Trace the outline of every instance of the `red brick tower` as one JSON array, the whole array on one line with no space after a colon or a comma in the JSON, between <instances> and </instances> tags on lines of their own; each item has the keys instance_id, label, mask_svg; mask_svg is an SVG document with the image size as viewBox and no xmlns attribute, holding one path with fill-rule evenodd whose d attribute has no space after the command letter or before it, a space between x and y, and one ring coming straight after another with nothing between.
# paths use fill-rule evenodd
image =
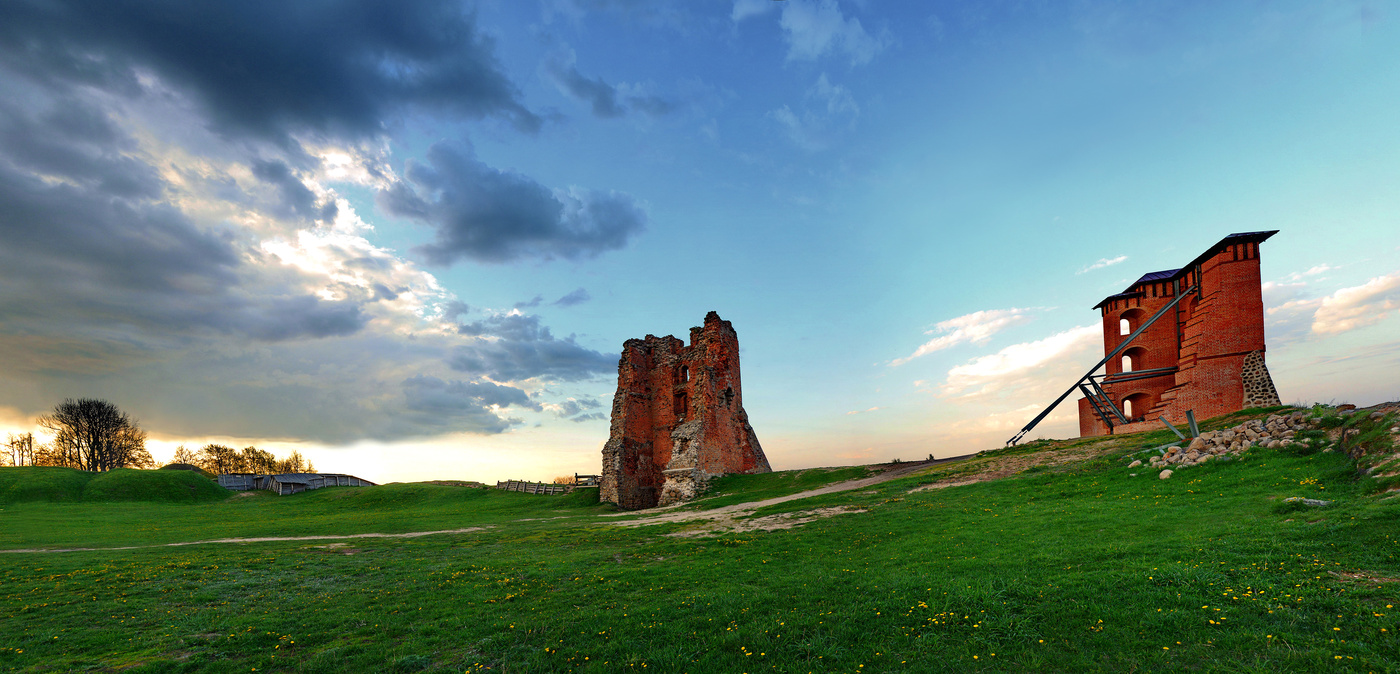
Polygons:
<instances>
[{"instance_id":1,"label":"red brick tower","mask_svg":"<svg viewBox=\"0 0 1400 674\"><path fill-rule=\"evenodd\" d=\"M1105 356L1178 295L1198 286L1139 336L1124 352L1107 364L1102 388L1129 421L1110 430L1085 397L1079 400L1081 437L1159 428L1161 415L1174 423L1184 423L1188 409L1200 420L1246 408L1279 404L1279 398L1264 363L1265 347L1258 246L1277 231L1230 234L1182 268L1146 274L1120 294L1109 296L1093 308L1102 310Z\"/></svg>"},{"instance_id":2,"label":"red brick tower","mask_svg":"<svg viewBox=\"0 0 1400 674\"><path fill-rule=\"evenodd\" d=\"M600 484L600 499L627 509L649 508L688 499L700 491L711 477L729 473L756 473L772 471L742 406L737 336L731 324L711 311L705 318L704 326L691 328L689 347L673 336L626 340L619 364L619 381L613 404L610 438L603 449L603 472Z\"/></svg>"}]
</instances>

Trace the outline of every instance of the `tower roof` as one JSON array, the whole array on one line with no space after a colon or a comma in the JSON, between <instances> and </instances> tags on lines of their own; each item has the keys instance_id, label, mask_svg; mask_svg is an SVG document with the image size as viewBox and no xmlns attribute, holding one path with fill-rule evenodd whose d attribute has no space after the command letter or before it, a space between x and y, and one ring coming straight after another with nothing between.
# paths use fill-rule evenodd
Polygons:
<instances>
[{"instance_id":1,"label":"tower roof","mask_svg":"<svg viewBox=\"0 0 1400 674\"><path fill-rule=\"evenodd\" d=\"M1164 281L1175 281L1225 248L1242 243L1261 243L1276 234L1278 230L1231 233L1206 250L1181 268L1148 273L1136 280L1121 292L1104 298L1092 308L1097 310L1111 301L1141 295L1142 291L1134 290L1143 284Z\"/></svg>"}]
</instances>

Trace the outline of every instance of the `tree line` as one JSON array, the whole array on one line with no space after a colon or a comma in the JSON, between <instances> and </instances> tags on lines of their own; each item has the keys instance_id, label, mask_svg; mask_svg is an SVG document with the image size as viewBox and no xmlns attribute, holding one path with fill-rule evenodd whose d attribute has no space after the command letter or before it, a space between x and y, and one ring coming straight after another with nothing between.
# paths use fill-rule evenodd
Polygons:
<instances>
[{"instance_id":1,"label":"tree line","mask_svg":"<svg viewBox=\"0 0 1400 674\"><path fill-rule=\"evenodd\" d=\"M0 465L23 466L59 466L91 471L106 471L118 468L156 468L155 462L145 447L147 435L138 422L113 404L104 400L83 398L69 399L58 403L51 412L38 417L38 425L53 434L49 443L36 443L33 433L9 434L0 457ZM192 465L210 473L219 474L243 472L274 473L316 472L314 466L294 450L286 459L279 459L270 452L250 446L240 450L217 444L210 444L193 452L182 446L178 447L171 463Z\"/></svg>"},{"instance_id":2,"label":"tree line","mask_svg":"<svg viewBox=\"0 0 1400 674\"><path fill-rule=\"evenodd\" d=\"M310 473L317 472L313 464L305 459L295 449L287 458L279 459L270 452L251 446L239 450L219 444L209 444L202 448L192 451L183 446L178 446L171 463L192 465L212 474L249 473L278 474L283 473Z\"/></svg>"}]
</instances>

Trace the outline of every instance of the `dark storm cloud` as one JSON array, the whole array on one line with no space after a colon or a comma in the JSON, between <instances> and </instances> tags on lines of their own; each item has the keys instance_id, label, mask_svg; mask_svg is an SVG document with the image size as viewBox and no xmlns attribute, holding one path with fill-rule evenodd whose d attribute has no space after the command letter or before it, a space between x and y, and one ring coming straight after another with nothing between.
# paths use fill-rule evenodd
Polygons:
<instances>
[{"instance_id":1,"label":"dark storm cloud","mask_svg":"<svg viewBox=\"0 0 1400 674\"><path fill-rule=\"evenodd\" d=\"M600 78L590 78L582 74L576 66L572 53L552 55L544 61L543 70L546 76L568 95L590 106L592 114L600 118L616 118L624 115L632 108L653 116L665 115L675 109L673 104L659 97L651 96L627 96Z\"/></svg>"},{"instance_id":2,"label":"dark storm cloud","mask_svg":"<svg viewBox=\"0 0 1400 674\"><path fill-rule=\"evenodd\" d=\"M526 176L493 168L475 159L470 146L439 143L429 149L426 164L409 161L405 180L377 194L380 207L389 213L426 222L436 227L436 242L417 249L435 264L449 264L463 258L492 262L505 262L525 257L578 259L625 247L631 237L646 228L647 214L631 196L616 192L596 192L588 190L552 190Z\"/></svg>"},{"instance_id":3,"label":"dark storm cloud","mask_svg":"<svg viewBox=\"0 0 1400 674\"><path fill-rule=\"evenodd\" d=\"M290 297L263 297L255 304L238 308L226 327L232 331L238 331L263 341L279 341L302 337L317 338L350 335L362 329L368 320L360 305L344 301L327 301L308 294Z\"/></svg>"},{"instance_id":4,"label":"dark storm cloud","mask_svg":"<svg viewBox=\"0 0 1400 674\"><path fill-rule=\"evenodd\" d=\"M167 187L156 169L138 157L119 153L133 144L100 113L73 100L57 100L47 112L38 104L35 112L0 104L0 281L0 306L11 328L38 334L50 329L69 336L91 326L134 326L176 335L198 330L231 333L266 341L351 334L368 320L356 304L323 300L288 287L264 283L248 288L244 255L232 233L199 228L181 211L161 200Z\"/></svg>"},{"instance_id":5,"label":"dark storm cloud","mask_svg":"<svg viewBox=\"0 0 1400 674\"><path fill-rule=\"evenodd\" d=\"M291 215L312 220L319 219L329 222L335 219L338 209L334 201L329 201L319 208L316 205L316 196L292 171L286 163L278 160L260 160L253 161L251 168L254 175L262 181L277 187L281 195L283 215Z\"/></svg>"},{"instance_id":6,"label":"dark storm cloud","mask_svg":"<svg viewBox=\"0 0 1400 674\"><path fill-rule=\"evenodd\" d=\"M369 320L358 304L323 300L290 288L271 286L245 287L242 261L233 240L197 229L179 212L165 205L116 200L62 183L51 185L0 168L0 275L7 287L0 291L0 306L11 319L27 314L54 328L65 331L87 325L125 325L157 330L171 336L200 330L239 334L258 340L278 341L301 337L315 338L352 334Z\"/></svg>"},{"instance_id":7,"label":"dark storm cloud","mask_svg":"<svg viewBox=\"0 0 1400 674\"><path fill-rule=\"evenodd\" d=\"M621 117L625 112L624 108L619 104L617 92L613 87L602 80L588 78L581 74L571 61L560 58L551 58L546 61L545 70L554 82L570 95L590 105L592 113L597 117L606 118Z\"/></svg>"},{"instance_id":8,"label":"dark storm cloud","mask_svg":"<svg viewBox=\"0 0 1400 674\"><path fill-rule=\"evenodd\" d=\"M444 320L454 321L460 316L471 313L473 309L471 306L458 300L451 300L444 306L443 315Z\"/></svg>"},{"instance_id":9,"label":"dark storm cloud","mask_svg":"<svg viewBox=\"0 0 1400 674\"><path fill-rule=\"evenodd\" d=\"M601 406L601 402L591 399L575 399L571 398L552 406L552 411L561 418L569 418L574 421L586 421L603 415L596 413L582 414L585 410L596 409Z\"/></svg>"},{"instance_id":10,"label":"dark storm cloud","mask_svg":"<svg viewBox=\"0 0 1400 674\"><path fill-rule=\"evenodd\" d=\"M0 62L43 82L92 85L133 96L144 89L136 75L147 70L191 96L219 131L282 140L299 130L361 138L381 133L384 121L413 108L472 117L501 116L527 132L539 128L540 118L526 109L493 54L493 42L479 31L472 13L453 0L395 2L388 0L247 0L243 2L12 0L0 4Z\"/></svg>"},{"instance_id":11,"label":"dark storm cloud","mask_svg":"<svg viewBox=\"0 0 1400 674\"><path fill-rule=\"evenodd\" d=\"M586 289L581 287L565 295L552 303L554 306L568 307L583 303L591 299L591 296Z\"/></svg>"},{"instance_id":12,"label":"dark storm cloud","mask_svg":"<svg viewBox=\"0 0 1400 674\"><path fill-rule=\"evenodd\" d=\"M0 104L0 160L20 170L40 175L62 176L75 184L116 197L155 197L162 191L163 183L154 167L120 153L135 143L115 127L103 112L74 100L62 100L44 110L26 110L9 101ZM0 89L6 93L15 93L7 89Z\"/></svg>"},{"instance_id":13,"label":"dark storm cloud","mask_svg":"<svg viewBox=\"0 0 1400 674\"><path fill-rule=\"evenodd\" d=\"M489 382L446 381L430 376L420 375L405 380L402 385L407 410L421 414L420 423L425 421L436 425L458 427L465 425L475 432L498 433L509 427L510 422L495 415L489 408L493 406L502 408L512 405L527 409L538 410L540 405L533 403L522 390Z\"/></svg>"},{"instance_id":14,"label":"dark storm cloud","mask_svg":"<svg viewBox=\"0 0 1400 674\"><path fill-rule=\"evenodd\" d=\"M612 371L616 368L617 355L603 354L578 345L573 337L557 340L547 327L541 326L538 316L513 314L493 316L484 320L458 326L461 334L488 338L456 349L447 362L453 370L491 377L495 381L517 381L539 377L561 381L581 380Z\"/></svg>"}]
</instances>

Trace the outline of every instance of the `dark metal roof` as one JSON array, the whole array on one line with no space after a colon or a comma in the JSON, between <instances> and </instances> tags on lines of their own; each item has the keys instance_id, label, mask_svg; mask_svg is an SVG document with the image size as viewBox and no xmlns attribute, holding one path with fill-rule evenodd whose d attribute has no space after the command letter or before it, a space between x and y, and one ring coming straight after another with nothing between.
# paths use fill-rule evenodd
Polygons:
<instances>
[{"instance_id":1,"label":"dark metal roof","mask_svg":"<svg viewBox=\"0 0 1400 674\"><path fill-rule=\"evenodd\" d=\"M1227 247L1242 243L1261 243L1280 231L1278 230L1237 233L1230 234L1206 250L1178 271L1176 276L1181 276Z\"/></svg>"},{"instance_id":2,"label":"dark metal roof","mask_svg":"<svg viewBox=\"0 0 1400 674\"><path fill-rule=\"evenodd\" d=\"M1233 233L1225 237L1199 255L1189 263L1178 269L1153 272L1144 275L1120 293L1105 298L1092 308L1097 310L1107 303L1115 300L1140 294L1133 289L1142 284L1180 278L1222 250L1230 246L1242 243L1261 243L1276 234L1278 230L1264 231Z\"/></svg>"},{"instance_id":3,"label":"dark metal roof","mask_svg":"<svg viewBox=\"0 0 1400 674\"><path fill-rule=\"evenodd\" d=\"M1144 275L1126 289L1124 292L1131 291L1133 287L1142 284L1155 282L1161 280L1170 279L1181 270L1179 269L1172 269L1148 273Z\"/></svg>"},{"instance_id":4,"label":"dark metal roof","mask_svg":"<svg viewBox=\"0 0 1400 674\"><path fill-rule=\"evenodd\" d=\"M1107 297L1102 300L1092 308L1097 309L1108 303L1119 299L1123 299L1131 297L1135 297L1145 295L1140 291L1135 292L1128 292L1112 295Z\"/></svg>"}]
</instances>

